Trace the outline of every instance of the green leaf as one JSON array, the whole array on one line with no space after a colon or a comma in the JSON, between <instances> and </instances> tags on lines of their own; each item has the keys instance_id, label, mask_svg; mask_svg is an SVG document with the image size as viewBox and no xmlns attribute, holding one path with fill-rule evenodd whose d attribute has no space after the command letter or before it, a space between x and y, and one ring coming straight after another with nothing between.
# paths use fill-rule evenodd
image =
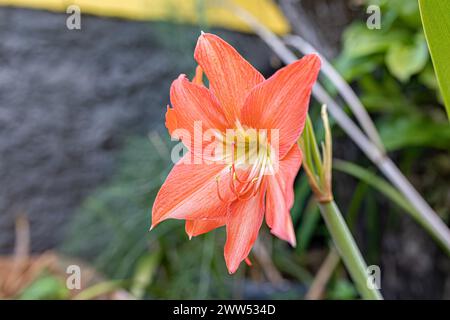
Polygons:
<instances>
[{"instance_id":1,"label":"green leaf","mask_svg":"<svg viewBox=\"0 0 450 320\"><path fill-rule=\"evenodd\" d=\"M35 300L58 299L67 299L69 296L69 292L65 285L63 281L52 275L44 275L34 281L29 287L25 288L19 297L19 299L28 300Z\"/></svg>"},{"instance_id":2,"label":"green leaf","mask_svg":"<svg viewBox=\"0 0 450 320\"><path fill-rule=\"evenodd\" d=\"M430 119L422 117L400 117L394 120L382 122L380 126L380 135L387 150L392 151L401 149L407 147L431 147L446 150L450 150L450 126L445 122L440 123L434 122Z\"/></svg>"},{"instance_id":3,"label":"green leaf","mask_svg":"<svg viewBox=\"0 0 450 320\"><path fill-rule=\"evenodd\" d=\"M417 1L411 0L397 0L393 1L390 1L390 5L394 11L396 11L402 21L410 27L415 29L420 27L421 23L420 20L420 16Z\"/></svg>"},{"instance_id":4,"label":"green leaf","mask_svg":"<svg viewBox=\"0 0 450 320\"><path fill-rule=\"evenodd\" d=\"M344 41L344 51L343 53L351 58L356 58L371 55L373 54L386 52L390 47L392 43L403 43L407 41L409 37L409 32L402 30L390 30L389 32L381 30L371 30L367 28L365 24L358 23L350 26L344 33L343 39Z\"/></svg>"},{"instance_id":5,"label":"green leaf","mask_svg":"<svg viewBox=\"0 0 450 320\"><path fill-rule=\"evenodd\" d=\"M358 84L361 89L361 93L360 97L363 104L370 112L379 112L395 114L405 114L412 115L417 112L415 105L402 92L402 88L398 81L386 71L381 78L375 78L369 74L362 77L361 78Z\"/></svg>"},{"instance_id":6,"label":"green leaf","mask_svg":"<svg viewBox=\"0 0 450 320\"><path fill-rule=\"evenodd\" d=\"M120 289L125 285L125 281L121 280L112 280L110 281L106 281L95 284L85 289L73 298L75 300L92 300L102 295L110 293Z\"/></svg>"},{"instance_id":7,"label":"green leaf","mask_svg":"<svg viewBox=\"0 0 450 320\"><path fill-rule=\"evenodd\" d=\"M426 66L421 72L419 75L419 81L426 86L431 89L436 90L438 89L438 84L433 67L431 63L430 63L426 65Z\"/></svg>"},{"instance_id":8,"label":"green leaf","mask_svg":"<svg viewBox=\"0 0 450 320\"><path fill-rule=\"evenodd\" d=\"M363 75L370 74L375 71L377 67L381 65L383 61L382 57L377 56L375 57L367 57L353 58L344 54L339 56L336 60L334 64L336 68L345 80L350 82L359 77Z\"/></svg>"},{"instance_id":9,"label":"green leaf","mask_svg":"<svg viewBox=\"0 0 450 320\"><path fill-rule=\"evenodd\" d=\"M386 64L390 72L398 79L403 82L407 82L411 76L421 71L425 66L428 60L428 52L425 39L422 34L417 34L412 44L398 43L398 42L391 45L386 56Z\"/></svg>"},{"instance_id":10,"label":"green leaf","mask_svg":"<svg viewBox=\"0 0 450 320\"><path fill-rule=\"evenodd\" d=\"M450 1L436 0L419 0L419 4L422 21L426 37L431 54L439 85L447 111L447 114L450 118Z\"/></svg>"}]
</instances>

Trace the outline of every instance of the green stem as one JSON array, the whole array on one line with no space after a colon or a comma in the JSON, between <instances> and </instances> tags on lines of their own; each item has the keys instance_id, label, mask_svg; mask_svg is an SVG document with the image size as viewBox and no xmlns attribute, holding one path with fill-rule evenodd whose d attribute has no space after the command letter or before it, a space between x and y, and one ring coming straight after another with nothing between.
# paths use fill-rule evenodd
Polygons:
<instances>
[{"instance_id":1,"label":"green stem","mask_svg":"<svg viewBox=\"0 0 450 320\"><path fill-rule=\"evenodd\" d=\"M328 229L349 273L362 297L369 300L380 300L383 298L377 289L370 289L367 284L367 266L351 234L339 209L334 201L326 203L319 203L319 207Z\"/></svg>"}]
</instances>

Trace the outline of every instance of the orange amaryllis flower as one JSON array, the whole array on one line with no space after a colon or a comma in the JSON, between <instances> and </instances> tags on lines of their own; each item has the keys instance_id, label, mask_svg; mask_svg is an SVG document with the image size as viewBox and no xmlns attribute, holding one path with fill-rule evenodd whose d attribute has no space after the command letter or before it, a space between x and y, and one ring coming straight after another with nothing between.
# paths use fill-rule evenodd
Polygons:
<instances>
[{"instance_id":1,"label":"orange amaryllis flower","mask_svg":"<svg viewBox=\"0 0 450 320\"><path fill-rule=\"evenodd\" d=\"M230 273L234 273L242 261L246 260L259 232L264 216L271 233L295 246L296 240L290 212L294 200L293 183L302 162L302 155L296 143L304 127L312 87L317 78L320 67L320 60L316 54L309 55L279 70L267 80L230 45L216 35L202 33L198 40L194 56L199 65L194 79L191 83L183 74L172 83L170 94L172 108L168 107L166 117L166 125L171 135L181 139L189 151L173 168L157 195L152 211L152 228L165 219L186 219L186 233L191 237L199 235L225 225L227 236L224 253L227 267ZM197 129L211 131L215 144L214 151L204 155L211 139L203 139L199 143L195 138ZM202 81L203 71L209 80L209 88L204 86ZM234 133L230 139L228 132Z\"/></svg>"}]
</instances>

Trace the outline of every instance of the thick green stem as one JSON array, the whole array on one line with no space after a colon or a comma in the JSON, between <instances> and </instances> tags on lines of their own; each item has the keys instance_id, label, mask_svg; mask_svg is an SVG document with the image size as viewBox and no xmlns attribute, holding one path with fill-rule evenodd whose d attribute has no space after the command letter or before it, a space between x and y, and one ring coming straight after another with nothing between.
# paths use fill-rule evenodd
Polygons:
<instances>
[{"instance_id":1,"label":"thick green stem","mask_svg":"<svg viewBox=\"0 0 450 320\"><path fill-rule=\"evenodd\" d=\"M320 203L319 206L323 217L327 225L328 229L349 273L362 297L365 299L374 300L379 300L383 298L377 289L371 289L367 284L367 266L351 234L339 209L334 201L326 203Z\"/></svg>"}]
</instances>

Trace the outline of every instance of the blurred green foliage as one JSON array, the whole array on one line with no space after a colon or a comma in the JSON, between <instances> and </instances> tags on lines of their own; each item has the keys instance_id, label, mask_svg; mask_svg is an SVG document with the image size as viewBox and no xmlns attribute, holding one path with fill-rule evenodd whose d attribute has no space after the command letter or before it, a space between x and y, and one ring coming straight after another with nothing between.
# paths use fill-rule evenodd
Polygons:
<instances>
[{"instance_id":1,"label":"blurred green foliage","mask_svg":"<svg viewBox=\"0 0 450 320\"><path fill-rule=\"evenodd\" d=\"M343 50L335 62L337 68L347 81L355 84L358 93L363 103L370 112L377 115L377 125L381 132L382 139L388 150L399 150L407 147L418 146L450 150L450 127L447 122L428 50L421 23L419 10L417 1L405 0L388 1L384 0L366 0L365 5L374 4L379 5L381 9L381 29L370 30L365 24L364 19L359 19L347 28L343 36Z\"/></svg>"},{"instance_id":2,"label":"blurred green foliage","mask_svg":"<svg viewBox=\"0 0 450 320\"><path fill-rule=\"evenodd\" d=\"M442 194L449 191L448 176L449 158L445 156L450 150L450 130L427 45L423 32L417 1L403 0L390 1L384 0L364 0L361 13L367 5L379 5L381 10L381 29L369 29L365 22L367 15L360 18L346 28L342 40L342 50L335 62L335 66L348 82L352 84L361 100L373 117L387 151L392 153L401 168L445 221L449 214L447 197ZM359 209L364 205L364 217L368 239L369 260L376 261L379 242L376 235L380 234L379 225L378 205L368 188L374 188L404 210L410 212L413 216L417 216L403 196L370 171L375 168L369 166L368 170L350 163L336 163L336 168L349 174L360 180L350 205L348 215L349 222L352 226L356 220ZM398 210L394 207L389 210L389 215ZM430 172L440 172L430 177Z\"/></svg>"}]
</instances>

